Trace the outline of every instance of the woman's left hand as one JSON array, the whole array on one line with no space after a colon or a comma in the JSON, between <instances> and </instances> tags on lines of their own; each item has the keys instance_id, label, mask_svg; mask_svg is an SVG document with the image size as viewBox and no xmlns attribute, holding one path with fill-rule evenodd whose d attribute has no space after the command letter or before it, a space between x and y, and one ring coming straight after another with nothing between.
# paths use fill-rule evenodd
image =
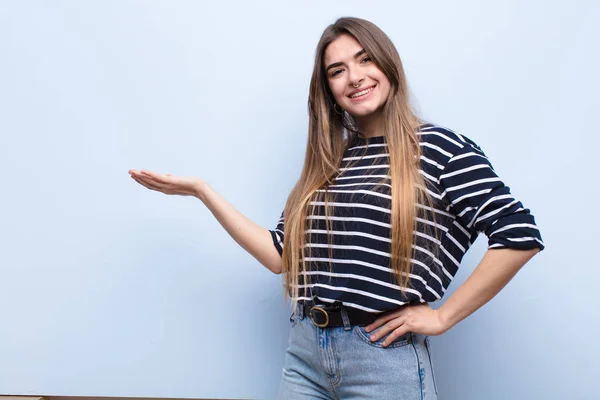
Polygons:
<instances>
[{"instance_id":1,"label":"woman's left hand","mask_svg":"<svg viewBox=\"0 0 600 400\"><path fill-rule=\"evenodd\" d=\"M384 347L390 344L395 340L408 332L419 333L429 336L435 336L443 333L450 328L445 326L438 310L432 309L429 304L421 304L417 305L411 305L383 314L372 323L364 327L367 333L381 326L380 330L369 336L371 341L375 341L387 335L388 335L382 344Z\"/></svg>"}]
</instances>

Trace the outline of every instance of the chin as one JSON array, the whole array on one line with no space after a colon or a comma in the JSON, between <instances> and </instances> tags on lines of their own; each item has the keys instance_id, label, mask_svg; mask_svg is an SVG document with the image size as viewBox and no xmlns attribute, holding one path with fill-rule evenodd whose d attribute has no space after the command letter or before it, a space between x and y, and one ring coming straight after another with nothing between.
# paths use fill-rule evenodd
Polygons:
<instances>
[{"instance_id":1,"label":"chin","mask_svg":"<svg viewBox=\"0 0 600 400\"><path fill-rule=\"evenodd\" d=\"M367 117L373 114L378 111L378 109L374 107L372 108L368 108L366 109L364 108L356 110L352 110L348 111L353 117L358 118L362 118Z\"/></svg>"},{"instance_id":2,"label":"chin","mask_svg":"<svg viewBox=\"0 0 600 400\"><path fill-rule=\"evenodd\" d=\"M380 104L382 103L376 99L371 99L375 101L366 102L363 104L348 104L346 109L349 114L353 116L358 118L362 118L370 116L370 115L382 110L384 104Z\"/></svg>"}]
</instances>

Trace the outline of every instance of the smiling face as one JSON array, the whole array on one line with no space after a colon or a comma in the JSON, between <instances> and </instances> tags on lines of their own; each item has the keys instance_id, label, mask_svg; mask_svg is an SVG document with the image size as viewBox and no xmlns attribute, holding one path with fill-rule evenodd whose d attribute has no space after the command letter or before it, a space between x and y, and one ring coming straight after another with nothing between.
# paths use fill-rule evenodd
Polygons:
<instances>
[{"instance_id":1,"label":"smiling face","mask_svg":"<svg viewBox=\"0 0 600 400\"><path fill-rule=\"evenodd\" d=\"M370 116L381 108L387 100L390 89L390 81L366 53L362 46L352 35L343 34L329 44L324 55L324 65L329 86L336 102L341 108L353 116L359 121Z\"/></svg>"}]
</instances>

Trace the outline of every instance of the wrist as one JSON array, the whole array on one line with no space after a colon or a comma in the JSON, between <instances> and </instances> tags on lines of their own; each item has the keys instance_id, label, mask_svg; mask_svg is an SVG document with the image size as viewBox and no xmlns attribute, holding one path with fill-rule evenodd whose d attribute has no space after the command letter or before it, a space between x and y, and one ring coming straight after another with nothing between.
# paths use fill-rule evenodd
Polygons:
<instances>
[{"instance_id":1,"label":"wrist","mask_svg":"<svg viewBox=\"0 0 600 400\"><path fill-rule=\"evenodd\" d=\"M442 305L440 308L436 310L440 324L443 330L443 332L446 332L452 328L453 324L450 317L447 312L448 311Z\"/></svg>"},{"instance_id":2,"label":"wrist","mask_svg":"<svg viewBox=\"0 0 600 400\"><path fill-rule=\"evenodd\" d=\"M206 181L199 179L194 186L194 196L203 202L205 201L207 191L211 188L210 187Z\"/></svg>"}]
</instances>

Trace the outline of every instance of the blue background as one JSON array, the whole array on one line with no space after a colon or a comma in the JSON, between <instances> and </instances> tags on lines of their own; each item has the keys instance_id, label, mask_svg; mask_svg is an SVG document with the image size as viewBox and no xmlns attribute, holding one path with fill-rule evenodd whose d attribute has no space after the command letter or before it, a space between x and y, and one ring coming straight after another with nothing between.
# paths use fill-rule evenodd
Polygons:
<instances>
[{"instance_id":1,"label":"blue background","mask_svg":"<svg viewBox=\"0 0 600 400\"><path fill-rule=\"evenodd\" d=\"M596 399L599 370L598 257L597 166L600 57L598 51L600 4L592 1L413 2L405 1L304 1L301 6L277 1L0 1L0 294L0 394L14 394L242 398L274 398L287 342L289 309L282 299L282 279L268 272L232 240L198 199L167 196L146 190L129 178L128 168L202 177L244 214L266 228L274 228L288 194L299 176L306 144L308 87L316 44L324 28L341 15L359 16L375 22L392 38L400 53L420 115L476 140L515 194L536 217L548 249L533 259L495 299L443 336L431 338L440 400L549 399ZM472 271L487 247L482 235L467 255L446 299Z\"/></svg>"}]
</instances>

